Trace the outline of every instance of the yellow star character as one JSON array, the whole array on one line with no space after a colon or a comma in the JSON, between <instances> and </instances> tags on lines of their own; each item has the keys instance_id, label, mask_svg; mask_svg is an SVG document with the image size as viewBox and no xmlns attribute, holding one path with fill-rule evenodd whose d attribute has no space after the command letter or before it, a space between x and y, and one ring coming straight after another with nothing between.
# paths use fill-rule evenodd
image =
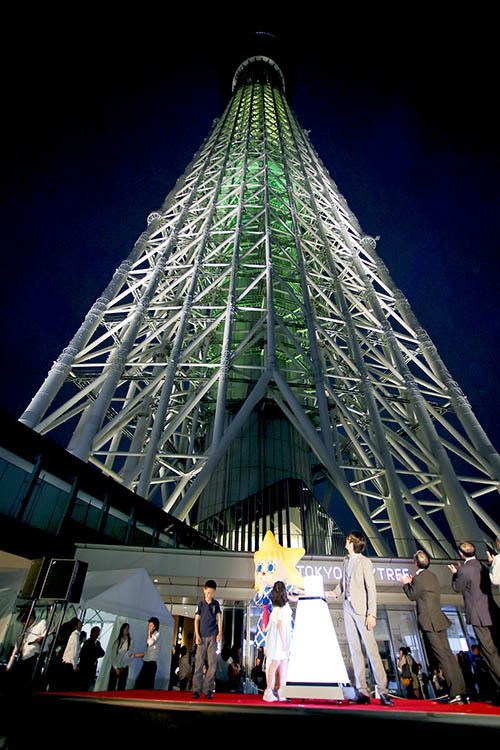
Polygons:
<instances>
[{"instance_id":1,"label":"yellow star character","mask_svg":"<svg viewBox=\"0 0 500 750\"><path fill-rule=\"evenodd\" d=\"M259 550L254 553L255 571L255 589L261 591L267 587L272 587L277 580L281 581L292 587L303 588L303 578L295 566L305 553L305 548L284 548L275 539L273 532L267 531Z\"/></svg>"}]
</instances>

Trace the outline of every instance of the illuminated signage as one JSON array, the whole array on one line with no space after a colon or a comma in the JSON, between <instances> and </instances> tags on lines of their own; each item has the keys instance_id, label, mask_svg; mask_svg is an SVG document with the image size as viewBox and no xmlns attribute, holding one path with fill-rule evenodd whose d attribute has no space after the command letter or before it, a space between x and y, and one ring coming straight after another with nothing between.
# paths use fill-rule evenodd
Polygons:
<instances>
[{"instance_id":1,"label":"illuminated signage","mask_svg":"<svg viewBox=\"0 0 500 750\"><path fill-rule=\"evenodd\" d=\"M291 698L321 698L342 700L344 696L344 687L349 687L349 678L341 651L328 605L324 597L324 581L320 573L315 575L306 575L304 579L304 597L299 597L296 612L294 629L286 680L287 684L283 691L284 695ZM320 645L320 654L311 655L312 644ZM307 568L313 566L301 566Z\"/></svg>"},{"instance_id":2,"label":"illuminated signage","mask_svg":"<svg viewBox=\"0 0 500 750\"><path fill-rule=\"evenodd\" d=\"M304 565L298 564L297 569L304 577L315 576L322 576L325 582L339 582L342 578L343 569L342 565L314 565L308 564ZM391 566L381 566L373 565L374 576L377 583L392 583L401 585L399 580L402 575L410 575L410 568Z\"/></svg>"}]
</instances>

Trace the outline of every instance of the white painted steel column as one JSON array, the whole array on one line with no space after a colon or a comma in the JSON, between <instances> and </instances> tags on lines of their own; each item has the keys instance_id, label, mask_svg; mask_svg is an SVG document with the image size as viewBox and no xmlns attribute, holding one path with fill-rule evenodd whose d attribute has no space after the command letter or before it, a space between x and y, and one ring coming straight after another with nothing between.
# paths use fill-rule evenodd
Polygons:
<instances>
[{"instance_id":1,"label":"white painted steel column","mask_svg":"<svg viewBox=\"0 0 500 750\"><path fill-rule=\"evenodd\" d=\"M393 538L399 555L411 556L415 550L414 540L409 525L391 455L386 442L380 416L374 400L365 366L348 306L346 302L341 282L338 278L335 262L323 226L306 170L293 129L292 116L287 110L290 128L292 132L296 152L300 161L306 186L309 193L311 205L314 211L325 254L327 258L335 287L335 291L343 314L351 348L351 353L356 363L361 379L363 391L372 423L378 447L381 452L389 491L385 499L387 510L393 529Z\"/></svg>"},{"instance_id":2,"label":"white painted steel column","mask_svg":"<svg viewBox=\"0 0 500 750\"><path fill-rule=\"evenodd\" d=\"M83 415L68 448L75 455L84 460L88 459L93 438L100 428L106 410L117 386L126 363L128 354L134 344L140 326L164 269L169 256L174 246L191 204L197 196L197 191L216 145L218 137L223 129L219 127L202 168L172 232L162 252L161 258L157 263L143 296L137 303L134 314L123 343L111 354L104 384L95 402L87 408L87 412Z\"/></svg>"},{"instance_id":3,"label":"white painted steel column","mask_svg":"<svg viewBox=\"0 0 500 750\"><path fill-rule=\"evenodd\" d=\"M230 349L232 337L233 323L236 304L236 286L239 262L239 254L246 182L251 122L253 115L254 92L255 86L253 85L250 97L244 155L243 160L236 229L234 236L234 245L231 266L230 288L229 287L221 357L221 372L219 378L216 408L214 422L212 442L216 443L220 440L224 427L227 391L230 367Z\"/></svg>"},{"instance_id":4,"label":"white painted steel column","mask_svg":"<svg viewBox=\"0 0 500 750\"><path fill-rule=\"evenodd\" d=\"M183 342L185 330L203 259L224 176L225 171L231 150L231 144L237 122L242 99L242 89L240 89L236 115L233 122L227 145L223 162L219 169L219 174L213 194L210 210L208 214L193 268L191 272L191 278L188 291L185 295L181 317L166 372L159 401L157 407L148 445L145 454L139 482L136 489L137 494L147 498L149 491L149 487L158 451L161 447L159 440L163 430L175 375ZM228 108L229 112L233 105Z\"/></svg>"}]
</instances>

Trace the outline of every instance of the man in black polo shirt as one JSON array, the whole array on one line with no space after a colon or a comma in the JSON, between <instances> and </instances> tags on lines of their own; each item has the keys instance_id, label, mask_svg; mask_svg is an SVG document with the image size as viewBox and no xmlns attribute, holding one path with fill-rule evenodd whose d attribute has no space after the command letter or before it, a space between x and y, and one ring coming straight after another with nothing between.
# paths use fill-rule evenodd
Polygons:
<instances>
[{"instance_id":1,"label":"man in black polo shirt","mask_svg":"<svg viewBox=\"0 0 500 750\"><path fill-rule=\"evenodd\" d=\"M196 609L194 625L195 629L195 640L197 647L194 673L193 678L193 698L198 699L201 694L203 685L203 691L207 699L211 699L214 687L217 657L216 652L217 644L222 638L222 617L219 602L213 598L216 590L216 581L208 580L204 587L204 599L199 602ZM203 682L203 668L206 659L208 663L208 668Z\"/></svg>"}]
</instances>

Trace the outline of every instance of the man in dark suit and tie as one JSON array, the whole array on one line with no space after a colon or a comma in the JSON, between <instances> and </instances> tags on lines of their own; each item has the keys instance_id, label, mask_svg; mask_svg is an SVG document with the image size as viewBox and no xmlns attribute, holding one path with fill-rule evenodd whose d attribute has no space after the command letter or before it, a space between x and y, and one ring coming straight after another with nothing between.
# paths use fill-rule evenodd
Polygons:
<instances>
[{"instance_id":1,"label":"man in dark suit and tie","mask_svg":"<svg viewBox=\"0 0 500 750\"><path fill-rule=\"evenodd\" d=\"M464 562L457 565L451 564L447 566L453 574L452 581L452 586L455 591L463 594L466 613L466 622L472 625L476 637L489 672L496 687L495 705L500 705L500 655L495 642L495 629L498 625L498 608L492 597L490 580L488 571L475 556L475 545L469 542L462 542L459 546L459 553Z\"/></svg>"},{"instance_id":2,"label":"man in dark suit and tie","mask_svg":"<svg viewBox=\"0 0 500 750\"><path fill-rule=\"evenodd\" d=\"M413 556L417 567L415 576L400 576L404 592L410 600L416 602L418 624L427 645L435 659L441 668L448 686L449 697L447 703L463 705L463 697L466 691L464 680L461 670L448 642L446 631L452 624L442 611L440 601L440 585L436 576L429 570L430 560L426 553L420 550Z\"/></svg>"}]
</instances>

